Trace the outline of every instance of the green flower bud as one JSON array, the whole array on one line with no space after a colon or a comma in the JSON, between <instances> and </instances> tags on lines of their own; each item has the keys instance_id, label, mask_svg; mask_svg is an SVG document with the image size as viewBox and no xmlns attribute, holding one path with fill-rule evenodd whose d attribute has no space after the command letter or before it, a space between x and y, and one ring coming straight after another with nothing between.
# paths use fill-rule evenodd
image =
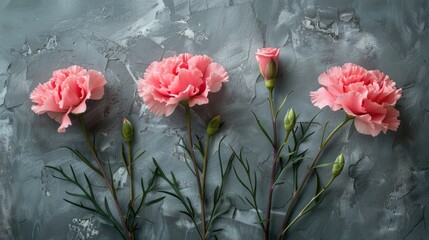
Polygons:
<instances>
[{"instance_id":1,"label":"green flower bud","mask_svg":"<svg viewBox=\"0 0 429 240\"><path fill-rule=\"evenodd\" d=\"M266 80L275 80L277 75L277 65L273 58L271 58L271 60L269 64L268 65L265 70L265 74Z\"/></svg>"},{"instance_id":2,"label":"green flower bud","mask_svg":"<svg viewBox=\"0 0 429 240\"><path fill-rule=\"evenodd\" d=\"M296 116L293 108L292 108L290 109L289 109L285 116L284 121L284 126L287 132L288 132L292 131L296 123Z\"/></svg>"},{"instance_id":3,"label":"green flower bud","mask_svg":"<svg viewBox=\"0 0 429 240\"><path fill-rule=\"evenodd\" d=\"M345 163L345 159L343 155L344 154L340 154L336 159L333 165L332 172L332 178L336 178L342 171Z\"/></svg>"},{"instance_id":4,"label":"green flower bud","mask_svg":"<svg viewBox=\"0 0 429 240\"><path fill-rule=\"evenodd\" d=\"M129 143L132 142L133 138L133 127L130 121L125 118L123 118L122 128L121 133L122 131L122 136L125 142Z\"/></svg>"},{"instance_id":5,"label":"green flower bud","mask_svg":"<svg viewBox=\"0 0 429 240\"><path fill-rule=\"evenodd\" d=\"M264 81L265 83L266 88L270 90L272 90L274 88L275 84L275 79L271 80L266 80Z\"/></svg>"},{"instance_id":6,"label":"green flower bud","mask_svg":"<svg viewBox=\"0 0 429 240\"><path fill-rule=\"evenodd\" d=\"M220 115L216 115L218 116L213 117L210 121L207 126L206 132L209 138L210 137L214 135L218 132L221 121L221 119Z\"/></svg>"}]
</instances>

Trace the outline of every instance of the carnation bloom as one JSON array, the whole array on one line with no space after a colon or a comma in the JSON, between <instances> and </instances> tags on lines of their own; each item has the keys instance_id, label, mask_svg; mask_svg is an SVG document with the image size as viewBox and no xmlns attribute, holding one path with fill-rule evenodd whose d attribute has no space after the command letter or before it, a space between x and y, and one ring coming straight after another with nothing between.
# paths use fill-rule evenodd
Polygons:
<instances>
[{"instance_id":1,"label":"carnation bloom","mask_svg":"<svg viewBox=\"0 0 429 240\"><path fill-rule=\"evenodd\" d=\"M278 60L280 51L279 48L261 48L263 49L258 49L256 53L256 59L259 65L259 67L261 74L265 80L274 80L276 74L278 69ZM274 63L275 61L275 71L270 70L267 75L267 68L273 59ZM273 76L268 76L270 75L275 75Z\"/></svg>"},{"instance_id":2,"label":"carnation bloom","mask_svg":"<svg viewBox=\"0 0 429 240\"><path fill-rule=\"evenodd\" d=\"M396 131L400 123L398 119L399 111L394 108L397 101L401 96L403 89L397 89L395 83L388 76L377 70L373 70L369 71L360 66L351 63L347 63L340 67L332 67L318 77L318 81L323 87L314 92L310 93L312 102L316 107L322 108L328 106L334 111L342 109L350 116L354 117L354 125L359 133L375 136L381 132L385 133L389 130Z\"/></svg>"},{"instance_id":3,"label":"carnation bloom","mask_svg":"<svg viewBox=\"0 0 429 240\"><path fill-rule=\"evenodd\" d=\"M104 94L104 86L106 83L104 76L100 72L92 70L87 70L79 66L71 66L71 67L54 71L51 79L47 82L39 85L31 92L30 97L31 101L37 104L31 108L35 113L40 114L47 113L49 117L61 124L57 132L64 132L67 127L71 125L69 114L79 114L85 112L87 107L86 102L87 99L101 99Z\"/></svg>"},{"instance_id":4,"label":"carnation bloom","mask_svg":"<svg viewBox=\"0 0 429 240\"><path fill-rule=\"evenodd\" d=\"M179 103L186 100L190 106L208 104L208 92L219 92L223 83L228 81L228 74L220 64L213 62L211 58L205 55L198 55L194 56L188 53L184 53L176 56L153 62L146 70L144 74L144 78L139 79L138 84L138 93L148 108L156 115L163 115L168 116L172 114Z\"/></svg>"}]
</instances>

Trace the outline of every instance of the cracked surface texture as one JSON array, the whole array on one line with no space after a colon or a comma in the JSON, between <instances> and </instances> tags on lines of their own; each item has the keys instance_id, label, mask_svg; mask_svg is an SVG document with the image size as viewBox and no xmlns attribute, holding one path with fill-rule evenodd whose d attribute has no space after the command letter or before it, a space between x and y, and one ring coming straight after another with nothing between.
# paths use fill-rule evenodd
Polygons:
<instances>
[{"instance_id":1,"label":"cracked surface texture","mask_svg":"<svg viewBox=\"0 0 429 240\"><path fill-rule=\"evenodd\" d=\"M264 46L281 48L279 74L276 89L278 104L289 91L294 90L285 108L295 107L302 121L310 119L318 110L310 103L309 92L318 89L317 76L330 67L348 62L356 63L368 69L378 69L389 75L405 91L397 106L401 113L399 131L382 134L375 138L359 134L348 124L325 151L321 160L325 162L333 161L339 152L343 152L347 159L344 171L333 184L321 205L296 224L288 234L288 239L426 239L429 233L426 223L429 212L429 140L429 78L429 1L385 0L288 0L278 1L256 0L153 0L138 1L92 0L61 1L57 0L2 0L0 7L0 239L119 239L118 235L87 212L64 203L65 191L74 188L52 178L45 165L64 166L71 164L81 173L87 170L68 150L59 147L65 145L86 151L76 120L64 135L57 133L58 124L46 116L37 116L30 109L29 93L40 83L46 82L54 70L76 64L101 71L108 81L104 98L100 101L90 103L85 118L93 132L97 132L97 146L104 156L109 156L115 169L119 168L120 128L122 117L126 115L135 125L138 150L147 149L146 158L136 164L135 174L147 179L153 166L150 158L155 157L166 172L174 170L183 192L193 201L198 202L195 180L182 160L183 150L176 146L186 129L184 109L178 109L169 118L153 116L146 108L136 93L136 82L152 61L184 52L209 55L229 72L230 80L219 93L210 95L210 104L192 108L194 130L203 136L205 123L215 114L221 114L225 123L219 135L228 135L223 147L244 148L244 153L258 174L259 204L265 206L269 178L271 148L253 120L252 110L268 125L269 115L264 84L258 77L258 69L254 55L256 49ZM179 213L180 207L174 199L166 198L163 203L148 208L142 213L147 220L138 234L145 239L195 239L195 231L191 222ZM236 198L231 200L231 211L218 222L224 231L219 234L220 239L262 239L262 234L255 222L255 212ZM291 191L284 186L274 194L273 233L280 226ZM320 127L328 120L331 128L342 120L343 114L326 109L319 114L316 137L320 138ZM209 169L207 180L209 192L213 190L218 180L219 168L215 163ZM227 189L245 193L231 176ZM318 145L315 137L308 145L312 154ZM102 196L109 194L105 188L98 187L97 192ZM119 197L125 201L129 193L119 190ZM329 178L329 170L321 174L323 179ZM167 189L162 182L159 188Z\"/></svg>"}]
</instances>

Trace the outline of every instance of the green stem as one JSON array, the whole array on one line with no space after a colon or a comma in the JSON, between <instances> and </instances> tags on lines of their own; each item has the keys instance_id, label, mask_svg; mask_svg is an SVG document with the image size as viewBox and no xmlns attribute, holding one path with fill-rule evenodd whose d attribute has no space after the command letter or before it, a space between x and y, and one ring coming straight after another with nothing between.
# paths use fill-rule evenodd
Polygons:
<instances>
[{"instance_id":1,"label":"green stem","mask_svg":"<svg viewBox=\"0 0 429 240\"><path fill-rule=\"evenodd\" d=\"M188 150L190 154L192 160L197 182L200 200L201 212L201 216L203 235L202 233L203 240L205 240L207 236L206 230L205 213L205 198L204 193L202 187L199 171L198 165L197 164L195 155L193 149L192 133L191 122L191 116L189 104L187 102L182 104L185 108L186 112L187 136L188 134Z\"/></svg>"},{"instance_id":2,"label":"green stem","mask_svg":"<svg viewBox=\"0 0 429 240\"><path fill-rule=\"evenodd\" d=\"M307 203L307 204L300 212L291 222L284 230L282 233L283 234L285 234L288 229L301 217L305 214L308 208L321 194L325 192L326 189L330 186L334 179L335 178L331 178L330 180L324 188Z\"/></svg>"},{"instance_id":3,"label":"green stem","mask_svg":"<svg viewBox=\"0 0 429 240\"><path fill-rule=\"evenodd\" d=\"M282 238L286 235L287 231L286 227L289 225L288 222L294 210L301 192L307 180L313 171L313 168L319 157L326 146L331 139L334 135L336 133L349 121L353 119L353 118L347 115L346 115L345 119L330 133L326 139L321 145L315 156L312 161L309 168L308 168L307 172L296 191L294 191L292 198L291 203L285 216L282 226L282 233L279 235L279 239L284 239Z\"/></svg>"},{"instance_id":4,"label":"green stem","mask_svg":"<svg viewBox=\"0 0 429 240\"><path fill-rule=\"evenodd\" d=\"M134 195L133 176L133 168L132 153L132 149L131 142L127 142L128 154L128 169L130 184L130 206L133 210L134 208ZM135 231L134 230L131 234L131 239L134 240L136 236L135 233Z\"/></svg>"},{"instance_id":5,"label":"green stem","mask_svg":"<svg viewBox=\"0 0 429 240\"><path fill-rule=\"evenodd\" d=\"M202 181L202 195L205 196L205 182L206 176L207 164L208 166L207 160L208 154L209 144L211 137L209 136L207 136L206 141L204 154L203 159L203 164Z\"/></svg>"},{"instance_id":6,"label":"green stem","mask_svg":"<svg viewBox=\"0 0 429 240\"><path fill-rule=\"evenodd\" d=\"M355 118L352 117L347 115L346 115L345 119L330 133L326 139L322 144L320 148L323 149L331 139L336 132L340 129L349 121Z\"/></svg>"},{"instance_id":7,"label":"green stem","mask_svg":"<svg viewBox=\"0 0 429 240\"><path fill-rule=\"evenodd\" d=\"M266 215L265 222L266 220L265 226L264 239L267 240L269 239L270 227L271 219L271 209L273 192L275 185L274 186L275 181L275 177L277 168L278 155L277 136L276 118L274 106L273 92L272 88L268 90L269 94L269 102L272 121L273 135L273 163L272 167L270 183L269 188L269 194L266 209Z\"/></svg>"},{"instance_id":8,"label":"green stem","mask_svg":"<svg viewBox=\"0 0 429 240\"><path fill-rule=\"evenodd\" d=\"M124 215L119 203L116 193L102 165L102 163L95 149L95 146L93 146L88 135L88 133L85 125L84 120L82 115L77 115L79 119L80 125L82 130L88 146L99 169L106 184L106 185L110 192L113 198L119 217L124 228L126 234L126 238L123 236L126 239L130 240L131 238L131 232L130 232L126 223Z\"/></svg>"},{"instance_id":9,"label":"green stem","mask_svg":"<svg viewBox=\"0 0 429 240\"><path fill-rule=\"evenodd\" d=\"M130 202L132 207L134 207L134 195L133 178L133 169L132 154L132 147L130 142L127 143L128 151L128 170L130 181Z\"/></svg>"}]
</instances>

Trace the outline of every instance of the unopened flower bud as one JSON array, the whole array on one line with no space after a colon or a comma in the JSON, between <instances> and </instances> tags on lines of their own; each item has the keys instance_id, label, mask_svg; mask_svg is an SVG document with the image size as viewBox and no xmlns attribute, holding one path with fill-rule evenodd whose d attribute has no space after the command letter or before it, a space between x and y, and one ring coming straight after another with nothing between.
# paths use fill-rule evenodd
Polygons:
<instances>
[{"instance_id":1,"label":"unopened flower bud","mask_svg":"<svg viewBox=\"0 0 429 240\"><path fill-rule=\"evenodd\" d=\"M266 80L275 80L277 75L277 65L275 61L271 57L271 60L267 67L265 69L265 74Z\"/></svg>"},{"instance_id":2,"label":"unopened flower bud","mask_svg":"<svg viewBox=\"0 0 429 240\"><path fill-rule=\"evenodd\" d=\"M122 136L125 142L129 143L132 142L133 138L133 127L130 121L125 118L123 118L122 126L121 133L122 131Z\"/></svg>"},{"instance_id":3,"label":"unopened flower bud","mask_svg":"<svg viewBox=\"0 0 429 240\"><path fill-rule=\"evenodd\" d=\"M221 119L220 115L216 115L218 116L213 117L210 121L207 126L206 132L208 136L209 138L218 132L221 121Z\"/></svg>"},{"instance_id":4,"label":"unopened flower bud","mask_svg":"<svg viewBox=\"0 0 429 240\"><path fill-rule=\"evenodd\" d=\"M293 108L292 108L290 109L289 109L285 116L284 121L284 126L287 132L288 132L292 131L296 123L296 116Z\"/></svg>"},{"instance_id":5,"label":"unopened flower bud","mask_svg":"<svg viewBox=\"0 0 429 240\"><path fill-rule=\"evenodd\" d=\"M332 172L332 178L336 178L342 172L345 162L345 160L343 154L340 154L336 159L333 165Z\"/></svg>"}]
</instances>

